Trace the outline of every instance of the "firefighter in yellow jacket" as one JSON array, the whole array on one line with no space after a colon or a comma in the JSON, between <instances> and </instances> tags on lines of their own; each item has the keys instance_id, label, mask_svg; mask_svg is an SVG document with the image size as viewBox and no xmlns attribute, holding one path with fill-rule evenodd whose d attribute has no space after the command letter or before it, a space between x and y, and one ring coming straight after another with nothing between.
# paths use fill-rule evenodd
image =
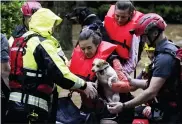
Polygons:
<instances>
[{"instance_id":1,"label":"firefighter in yellow jacket","mask_svg":"<svg viewBox=\"0 0 182 124\"><path fill-rule=\"evenodd\" d=\"M10 79L10 85L11 91L9 99L8 110L7 114L6 119L8 123L27 123L32 122L41 123L45 123L48 118L48 103L50 100L50 96L53 90L54 84L55 83L65 89L80 89L84 91L88 97L94 98L97 93L96 89L92 86L92 82L86 82L80 78L75 75L71 73L66 65L66 58L58 42L52 35L54 28L62 22L62 19L54 14L53 12L46 8L42 8L33 14L29 23L29 31L25 33L22 37L14 41L10 49L11 66ZM58 53L58 47L60 51Z\"/></svg>"}]
</instances>

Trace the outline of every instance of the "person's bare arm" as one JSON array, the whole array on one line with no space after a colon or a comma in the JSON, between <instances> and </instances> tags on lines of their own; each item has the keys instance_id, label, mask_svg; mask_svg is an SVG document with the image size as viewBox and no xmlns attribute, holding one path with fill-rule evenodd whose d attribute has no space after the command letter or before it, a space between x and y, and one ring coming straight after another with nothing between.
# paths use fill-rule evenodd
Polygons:
<instances>
[{"instance_id":1,"label":"person's bare arm","mask_svg":"<svg viewBox=\"0 0 182 124\"><path fill-rule=\"evenodd\" d=\"M134 86L130 86L130 91L133 92L137 90L138 88Z\"/></svg>"},{"instance_id":2,"label":"person's bare arm","mask_svg":"<svg viewBox=\"0 0 182 124\"><path fill-rule=\"evenodd\" d=\"M134 87L139 88L146 89L147 87L147 80L137 79L133 79L130 81L130 85Z\"/></svg>"},{"instance_id":3,"label":"person's bare arm","mask_svg":"<svg viewBox=\"0 0 182 124\"><path fill-rule=\"evenodd\" d=\"M140 94L132 99L133 100L128 101L124 103L118 102L108 103L107 107L110 113L116 114L117 113L121 112L123 108L132 108L139 105L147 102L147 101L152 99L155 98L161 88L166 80L165 78L156 77L152 77L149 87Z\"/></svg>"},{"instance_id":4,"label":"person's bare arm","mask_svg":"<svg viewBox=\"0 0 182 124\"><path fill-rule=\"evenodd\" d=\"M134 107L143 103L146 103L147 101L152 99L155 98L161 88L166 80L165 78L157 77L152 77L149 87L145 90L141 94L137 96L133 99L125 103L125 107L128 108Z\"/></svg>"},{"instance_id":5,"label":"person's bare arm","mask_svg":"<svg viewBox=\"0 0 182 124\"><path fill-rule=\"evenodd\" d=\"M124 105L124 108L129 108L134 107L141 104L148 102L148 100L150 100L156 97L159 91L164 84L167 78L169 78L173 72L173 69L176 67L175 64L176 61L175 60L171 55L165 54L159 54L155 59L155 67L152 74L153 75L151 79L149 87L140 94L138 95L133 99L125 103L118 102L114 103L112 103L108 104L108 110L112 113L117 113L121 111L122 111Z\"/></svg>"},{"instance_id":6,"label":"person's bare arm","mask_svg":"<svg viewBox=\"0 0 182 124\"><path fill-rule=\"evenodd\" d=\"M126 71L125 74L127 78L130 83L131 87L132 86L131 90L136 90L138 88L146 89L147 87L148 81L147 83L148 80L139 79L135 79L131 78L131 77Z\"/></svg>"}]
</instances>

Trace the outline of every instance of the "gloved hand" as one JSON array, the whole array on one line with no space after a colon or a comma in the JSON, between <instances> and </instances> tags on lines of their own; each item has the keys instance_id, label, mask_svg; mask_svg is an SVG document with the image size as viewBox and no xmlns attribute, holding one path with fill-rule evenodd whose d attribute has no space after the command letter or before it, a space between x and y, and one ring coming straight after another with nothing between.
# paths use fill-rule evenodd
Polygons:
<instances>
[{"instance_id":1,"label":"gloved hand","mask_svg":"<svg viewBox=\"0 0 182 124\"><path fill-rule=\"evenodd\" d=\"M93 83L94 82L86 82L87 84L87 86L85 90L84 91L87 96L87 98L91 97L89 98L94 99L97 95L97 90L94 88Z\"/></svg>"}]
</instances>

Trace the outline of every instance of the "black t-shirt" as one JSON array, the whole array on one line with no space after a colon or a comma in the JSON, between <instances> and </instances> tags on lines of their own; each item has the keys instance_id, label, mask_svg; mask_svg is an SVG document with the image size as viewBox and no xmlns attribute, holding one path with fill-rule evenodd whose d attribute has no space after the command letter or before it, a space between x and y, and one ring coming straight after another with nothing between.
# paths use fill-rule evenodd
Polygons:
<instances>
[{"instance_id":1,"label":"black t-shirt","mask_svg":"<svg viewBox=\"0 0 182 124\"><path fill-rule=\"evenodd\" d=\"M170 54L162 52L166 49L170 50L174 52L175 52L179 49L176 46L166 39L165 39L159 43L156 48L156 51L155 51L157 54L154 59L153 72L152 76L155 77L160 77L169 79L172 76L176 69L175 70L176 64L176 59Z\"/></svg>"},{"instance_id":2,"label":"black t-shirt","mask_svg":"<svg viewBox=\"0 0 182 124\"><path fill-rule=\"evenodd\" d=\"M173 96L176 91L174 90L175 86L175 84L174 84L177 78L178 74L177 62L174 56L168 53L167 53L163 51L167 49L167 50L175 53L178 49L175 45L166 39L165 39L158 44L157 45L155 52L156 55L155 56L153 64L152 69L153 70L152 77L157 77L166 78L166 82L165 83L162 87L158 94L164 101L167 101L169 97L169 99L174 98L174 96ZM171 94L172 93L167 94L168 96L166 97L166 93L164 93L166 89L167 89L174 92Z\"/></svg>"}]
</instances>

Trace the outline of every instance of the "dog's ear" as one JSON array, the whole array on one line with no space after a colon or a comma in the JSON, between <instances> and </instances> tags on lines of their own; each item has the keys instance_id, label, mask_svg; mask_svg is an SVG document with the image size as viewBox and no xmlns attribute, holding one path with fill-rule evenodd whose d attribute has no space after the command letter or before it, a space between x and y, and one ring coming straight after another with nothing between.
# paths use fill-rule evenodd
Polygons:
<instances>
[{"instance_id":1,"label":"dog's ear","mask_svg":"<svg viewBox=\"0 0 182 124\"><path fill-rule=\"evenodd\" d=\"M104 60L100 60L99 67L104 67L102 66L108 65L108 62Z\"/></svg>"},{"instance_id":2,"label":"dog's ear","mask_svg":"<svg viewBox=\"0 0 182 124\"><path fill-rule=\"evenodd\" d=\"M108 65L109 63L108 62L104 60L103 63L103 65Z\"/></svg>"},{"instance_id":3,"label":"dog's ear","mask_svg":"<svg viewBox=\"0 0 182 124\"><path fill-rule=\"evenodd\" d=\"M84 6L81 10L80 14L84 17L88 16L87 15L86 10L88 9L85 7Z\"/></svg>"}]
</instances>

